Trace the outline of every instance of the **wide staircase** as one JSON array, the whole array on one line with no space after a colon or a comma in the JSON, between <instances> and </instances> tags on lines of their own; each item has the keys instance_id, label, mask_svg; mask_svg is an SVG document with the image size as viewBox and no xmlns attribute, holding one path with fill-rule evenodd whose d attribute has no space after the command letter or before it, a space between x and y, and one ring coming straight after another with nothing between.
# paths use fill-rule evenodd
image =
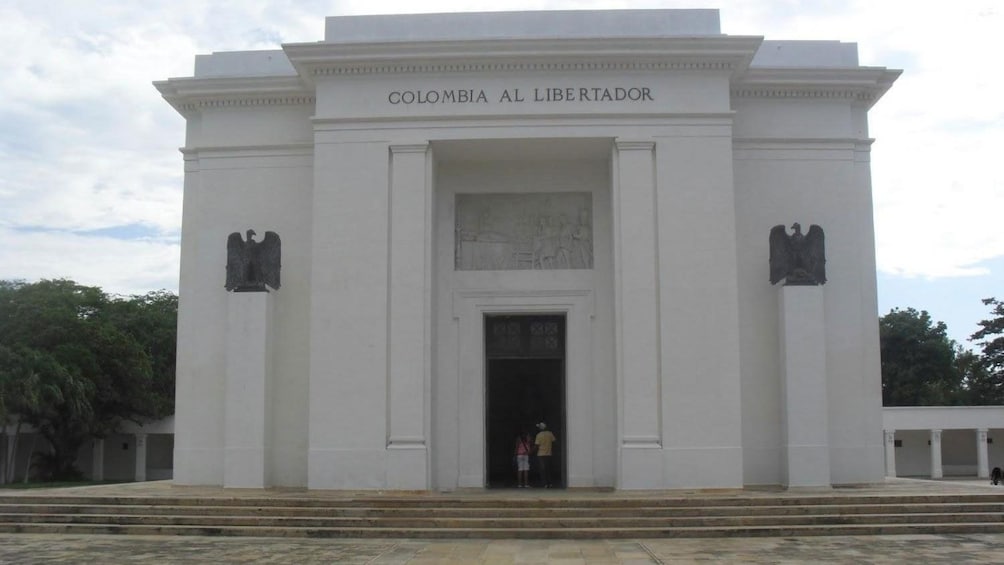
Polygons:
<instances>
[{"instance_id":1,"label":"wide staircase","mask_svg":"<svg viewBox=\"0 0 1004 565\"><path fill-rule=\"evenodd\" d=\"M539 496L532 492L451 495L439 494L347 495L326 497L306 495L264 496L75 496L56 493L0 496L0 533L59 533L340 538L549 538L584 539L751 536L780 536L951 533L1004 533L1004 488L1000 494L989 489L986 494L796 495L789 493L748 495L690 494L684 496L663 492L645 496L612 493L548 493Z\"/></svg>"}]
</instances>

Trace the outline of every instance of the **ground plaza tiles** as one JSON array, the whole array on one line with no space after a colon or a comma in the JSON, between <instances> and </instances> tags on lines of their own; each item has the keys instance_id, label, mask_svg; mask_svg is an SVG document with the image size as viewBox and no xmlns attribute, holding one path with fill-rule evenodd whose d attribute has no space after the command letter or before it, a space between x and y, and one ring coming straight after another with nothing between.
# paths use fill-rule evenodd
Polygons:
<instances>
[{"instance_id":1,"label":"ground plaza tiles","mask_svg":"<svg viewBox=\"0 0 1004 565\"><path fill-rule=\"evenodd\" d=\"M156 86L187 121L174 472L177 483L234 486L301 486L324 489L452 489L516 486L513 451L517 434L544 420L557 439L550 467L555 486L633 489L865 483L881 479L884 465L867 112L899 72L858 65L856 45L837 41L777 41L721 34L717 10L639 10L328 17L324 40L268 51L215 53L196 57L194 76L160 81ZM826 285L770 285L767 238L773 226L820 225L826 232ZM226 292L227 236L249 230L281 238L281 286L266 292Z\"/></svg>"}]
</instances>

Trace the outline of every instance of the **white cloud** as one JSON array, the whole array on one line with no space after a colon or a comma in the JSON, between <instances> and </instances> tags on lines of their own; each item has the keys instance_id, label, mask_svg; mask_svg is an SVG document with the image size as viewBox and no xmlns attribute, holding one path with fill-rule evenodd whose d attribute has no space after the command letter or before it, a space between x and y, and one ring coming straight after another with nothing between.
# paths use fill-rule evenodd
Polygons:
<instances>
[{"instance_id":1,"label":"white cloud","mask_svg":"<svg viewBox=\"0 0 1004 565\"><path fill-rule=\"evenodd\" d=\"M151 290L164 289L178 291L179 242L168 240L136 240L126 241L107 237L85 236L70 233L52 232L20 232L0 227L0 239L5 243L0 248L0 279L23 279L31 281L39 279L70 278L82 284L102 287L106 292L125 295L146 293Z\"/></svg>"}]
</instances>

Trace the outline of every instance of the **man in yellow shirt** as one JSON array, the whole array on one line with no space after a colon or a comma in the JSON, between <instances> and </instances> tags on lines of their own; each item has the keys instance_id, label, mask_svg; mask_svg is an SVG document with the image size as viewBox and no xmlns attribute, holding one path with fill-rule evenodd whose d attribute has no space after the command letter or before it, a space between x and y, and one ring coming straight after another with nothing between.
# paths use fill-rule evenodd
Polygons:
<instances>
[{"instance_id":1,"label":"man in yellow shirt","mask_svg":"<svg viewBox=\"0 0 1004 565\"><path fill-rule=\"evenodd\" d=\"M551 488L550 463L552 452L553 443L557 441L555 436L552 432L548 430L545 422L541 422L537 424L538 432L535 437L534 441L536 453L538 460L538 468L541 486L545 488Z\"/></svg>"}]
</instances>

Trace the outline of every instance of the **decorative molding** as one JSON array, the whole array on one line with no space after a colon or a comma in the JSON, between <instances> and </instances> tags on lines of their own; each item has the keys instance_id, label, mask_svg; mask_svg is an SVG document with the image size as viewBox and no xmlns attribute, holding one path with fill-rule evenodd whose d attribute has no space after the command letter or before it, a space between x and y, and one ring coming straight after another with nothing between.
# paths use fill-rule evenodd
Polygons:
<instances>
[{"instance_id":1,"label":"decorative molding","mask_svg":"<svg viewBox=\"0 0 1004 565\"><path fill-rule=\"evenodd\" d=\"M731 126L734 112L685 112L675 113L671 111L659 112L626 112L622 113L604 112L589 113L581 112L515 113L510 114L496 113L484 113L459 115L446 113L419 116L411 115L404 117L398 115L390 116L313 117L312 121L316 131L326 131L325 126L335 126L345 124L376 125L393 124L387 127L399 128L418 127L428 122L482 122L486 124L493 124L503 121L512 126L530 126L536 128L547 126L566 127L573 125L609 125L621 128L635 126L669 125L673 126L686 125L704 126L711 125L722 125ZM570 123L571 120L580 120L581 124ZM329 129L344 131L342 127ZM364 127L360 129L373 129L370 127Z\"/></svg>"},{"instance_id":2,"label":"decorative molding","mask_svg":"<svg viewBox=\"0 0 1004 565\"><path fill-rule=\"evenodd\" d=\"M330 43L326 42L287 44L283 47L288 58L303 78L311 81L317 77L348 75L438 73L573 72L607 71L654 72L679 70L719 72L734 74L747 68L762 41L762 37L721 35L705 37L548 39L496 39L441 41L413 41L374 43Z\"/></svg>"},{"instance_id":3,"label":"decorative molding","mask_svg":"<svg viewBox=\"0 0 1004 565\"><path fill-rule=\"evenodd\" d=\"M221 157L250 157L273 156L313 156L314 144L310 143L291 143L289 144L270 144L243 146L206 146L184 147L179 150L187 158L197 158L202 156Z\"/></svg>"},{"instance_id":4,"label":"decorative molding","mask_svg":"<svg viewBox=\"0 0 1004 565\"><path fill-rule=\"evenodd\" d=\"M621 443L622 448L629 449L661 449L662 445L659 437L655 436L623 436Z\"/></svg>"},{"instance_id":5,"label":"decorative molding","mask_svg":"<svg viewBox=\"0 0 1004 565\"><path fill-rule=\"evenodd\" d=\"M843 100L866 103L870 106L881 97L901 73L901 71L875 67L823 68L760 68L752 67L734 80L732 85L731 94L733 98L791 98L837 100Z\"/></svg>"},{"instance_id":6,"label":"decorative molding","mask_svg":"<svg viewBox=\"0 0 1004 565\"><path fill-rule=\"evenodd\" d=\"M655 147L655 141L615 140L614 144L619 151L652 151Z\"/></svg>"},{"instance_id":7,"label":"decorative molding","mask_svg":"<svg viewBox=\"0 0 1004 565\"><path fill-rule=\"evenodd\" d=\"M429 142L424 143L402 144L389 145L389 149L392 154L415 153L427 153L429 146Z\"/></svg>"},{"instance_id":8,"label":"decorative molding","mask_svg":"<svg viewBox=\"0 0 1004 565\"><path fill-rule=\"evenodd\" d=\"M722 61L669 61L647 62L616 61L618 62L501 62L433 63L349 65L341 64L321 65L310 69L310 74L316 77L350 75L391 74L415 74L434 73L438 74L461 73L543 72L635 71L657 72L662 71L691 70L732 72L739 67L734 63Z\"/></svg>"},{"instance_id":9,"label":"decorative molding","mask_svg":"<svg viewBox=\"0 0 1004 565\"><path fill-rule=\"evenodd\" d=\"M191 99L173 105L181 113L210 108L249 107L262 106L296 106L313 105L317 102L314 96L255 97L250 96L236 96L232 97L219 97L196 99Z\"/></svg>"},{"instance_id":10,"label":"decorative molding","mask_svg":"<svg viewBox=\"0 0 1004 565\"><path fill-rule=\"evenodd\" d=\"M482 312L504 313L512 311L521 313L536 312L569 312L574 307L586 305L587 309L585 315L592 317L595 306L595 296L592 289L539 289L522 291L502 290L456 290L452 292L451 311L453 320L459 320L465 307L470 306ZM587 298L587 303L579 302Z\"/></svg>"},{"instance_id":11,"label":"decorative molding","mask_svg":"<svg viewBox=\"0 0 1004 565\"><path fill-rule=\"evenodd\" d=\"M316 101L312 88L305 87L299 76L294 75L290 76L278 76L246 77L198 77L174 78L153 83L165 99L182 115L203 109L243 107L305 105L314 105Z\"/></svg>"},{"instance_id":12,"label":"decorative molding","mask_svg":"<svg viewBox=\"0 0 1004 565\"><path fill-rule=\"evenodd\" d=\"M425 449L426 447L425 438L418 436L391 436L388 440L386 447L388 449Z\"/></svg>"},{"instance_id":13,"label":"decorative molding","mask_svg":"<svg viewBox=\"0 0 1004 565\"><path fill-rule=\"evenodd\" d=\"M829 99L865 100L871 100L876 97L874 93L843 89L804 88L792 87L750 87L730 90L733 98L806 98Z\"/></svg>"},{"instance_id":14,"label":"decorative molding","mask_svg":"<svg viewBox=\"0 0 1004 565\"><path fill-rule=\"evenodd\" d=\"M767 149L775 148L782 149L790 149L791 145L814 146L819 149L848 149L862 144L869 145L874 142L873 138L860 139L856 138L772 138L734 137L733 146L753 146L748 148Z\"/></svg>"}]
</instances>

